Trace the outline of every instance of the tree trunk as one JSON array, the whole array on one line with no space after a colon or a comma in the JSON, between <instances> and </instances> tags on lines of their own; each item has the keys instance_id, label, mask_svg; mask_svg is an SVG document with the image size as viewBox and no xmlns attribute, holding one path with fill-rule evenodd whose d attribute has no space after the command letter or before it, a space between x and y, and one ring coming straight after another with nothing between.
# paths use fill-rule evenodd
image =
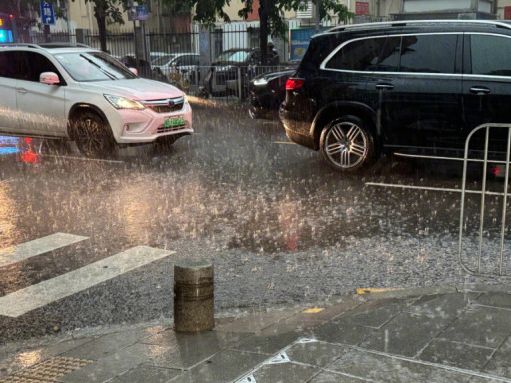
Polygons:
<instances>
[{"instance_id":1,"label":"tree trunk","mask_svg":"<svg viewBox=\"0 0 511 383\"><path fill-rule=\"evenodd\" d=\"M95 17L97 21L98 27L99 36L100 44L100 49L105 52L107 51L106 30L106 10L98 4L96 4L94 12Z\"/></svg>"},{"instance_id":2,"label":"tree trunk","mask_svg":"<svg viewBox=\"0 0 511 383\"><path fill-rule=\"evenodd\" d=\"M261 0L259 9L260 29L260 40L261 62L262 66L267 64L268 52L268 12L269 0Z\"/></svg>"}]
</instances>

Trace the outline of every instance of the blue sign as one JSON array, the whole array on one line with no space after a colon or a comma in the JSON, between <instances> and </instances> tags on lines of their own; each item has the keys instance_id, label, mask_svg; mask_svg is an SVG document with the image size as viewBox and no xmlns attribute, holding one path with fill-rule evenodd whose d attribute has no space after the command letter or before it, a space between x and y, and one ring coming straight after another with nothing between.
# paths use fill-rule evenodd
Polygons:
<instances>
[{"instance_id":1,"label":"blue sign","mask_svg":"<svg viewBox=\"0 0 511 383\"><path fill-rule=\"evenodd\" d=\"M135 20L147 20L149 17L149 11L147 5L143 4L144 5L139 5L135 7L136 13Z\"/></svg>"},{"instance_id":2,"label":"blue sign","mask_svg":"<svg viewBox=\"0 0 511 383\"><path fill-rule=\"evenodd\" d=\"M303 58L310 42L312 36L319 32L315 28L303 28L299 29L290 29L290 61L300 60Z\"/></svg>"},{"instance_id":3,"label":"blue sign","mask_svg":"<svg viewBox=\"0 0 511 383\"><path fill-rule=\"evenodd\" d=\"M14 42L12 30L0 30L0 43L12 43Z\"/></svg>"},{"instance_id":4,"label":"blue sign","mask_svg":"<svg viewBox=\"0 0 511 383\"><path fill-rule=\"evenodd\" d=\"M40 12L42 24L47 25L54 25L55 23L55 14L54 10L53 5L45 1L41 1L40 6Z\"/></svg>"}]
</instances>

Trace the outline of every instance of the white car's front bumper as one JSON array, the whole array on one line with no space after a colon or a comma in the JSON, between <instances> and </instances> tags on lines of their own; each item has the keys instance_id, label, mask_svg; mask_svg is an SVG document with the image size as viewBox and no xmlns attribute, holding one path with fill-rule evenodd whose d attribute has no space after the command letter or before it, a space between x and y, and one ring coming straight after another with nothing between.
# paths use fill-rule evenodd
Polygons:
<instances>
[{"instance_id":1,"label":"white car's front bumper","mask_svg":"<svg viewBox=\"0 0 511 383\"><path fill-rule=\"evenodd\" d=\"M173 135L189 134L193 133L192 120L192 110L190 104L185 102L181 110L168 113L158 113L150 108L142 110L118 110L116 114L110 118L110 124L117 143L121 144L150 143L161 137ZM175 117L181 117L186 121L183 126L164 128L164 124L167 119Z\"/></svg>"}]
</instances>

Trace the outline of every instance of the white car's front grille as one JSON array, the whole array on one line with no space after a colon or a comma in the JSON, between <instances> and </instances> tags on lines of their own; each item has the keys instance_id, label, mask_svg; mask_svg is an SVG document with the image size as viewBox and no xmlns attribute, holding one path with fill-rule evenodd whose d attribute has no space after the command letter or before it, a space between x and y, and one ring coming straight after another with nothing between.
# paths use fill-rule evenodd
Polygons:
<instances>
[{"instance_id":1,"label":"white car's front grille","mask_svg":"<svg viewBox=\"0 0 511 383\"><path fill-rule=\"evenodd\" d=\"M183 109L184 103L184 97L180 96L182 97L153 100L142 101L143 105L153 110L157 113L169 113L179 111Z\"/></svg>"}]
</instances>

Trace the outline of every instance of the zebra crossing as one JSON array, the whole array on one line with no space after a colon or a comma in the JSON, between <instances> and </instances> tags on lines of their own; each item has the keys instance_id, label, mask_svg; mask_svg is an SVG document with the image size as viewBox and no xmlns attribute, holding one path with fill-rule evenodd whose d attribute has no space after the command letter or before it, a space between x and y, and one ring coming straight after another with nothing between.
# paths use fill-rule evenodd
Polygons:
<instances>
[{"instance_id":1,"label":"zebra crossing","mask_svg":"<svg viewBox=\"0 0 511 383\"><path fill-rule=\"evenodd\" d=\"M16 318L25 314L35 309L43 307L53 302L72 295L106 281L175 253L174 251L155 248L147 246L136 246L69 272L13 292L0 297L0 316ZM23 243L19 245L0 250L0 267L17 263L39 255L89 239L86 237L64 233L56 233L51 235Z\"/></svg>"},{"instance_id":2,"label":"zebra crossing","mask_svg":"<svg viewBox=\"0 0 511 383\"><path fill-rule=\"evenodd\" d=\"M16 246L0 249L0 267L7 266L30 258L39 255L88 239L87 237L64 233L54 233L54 234L26 242Z\"/></svg>"}]
</instances>

